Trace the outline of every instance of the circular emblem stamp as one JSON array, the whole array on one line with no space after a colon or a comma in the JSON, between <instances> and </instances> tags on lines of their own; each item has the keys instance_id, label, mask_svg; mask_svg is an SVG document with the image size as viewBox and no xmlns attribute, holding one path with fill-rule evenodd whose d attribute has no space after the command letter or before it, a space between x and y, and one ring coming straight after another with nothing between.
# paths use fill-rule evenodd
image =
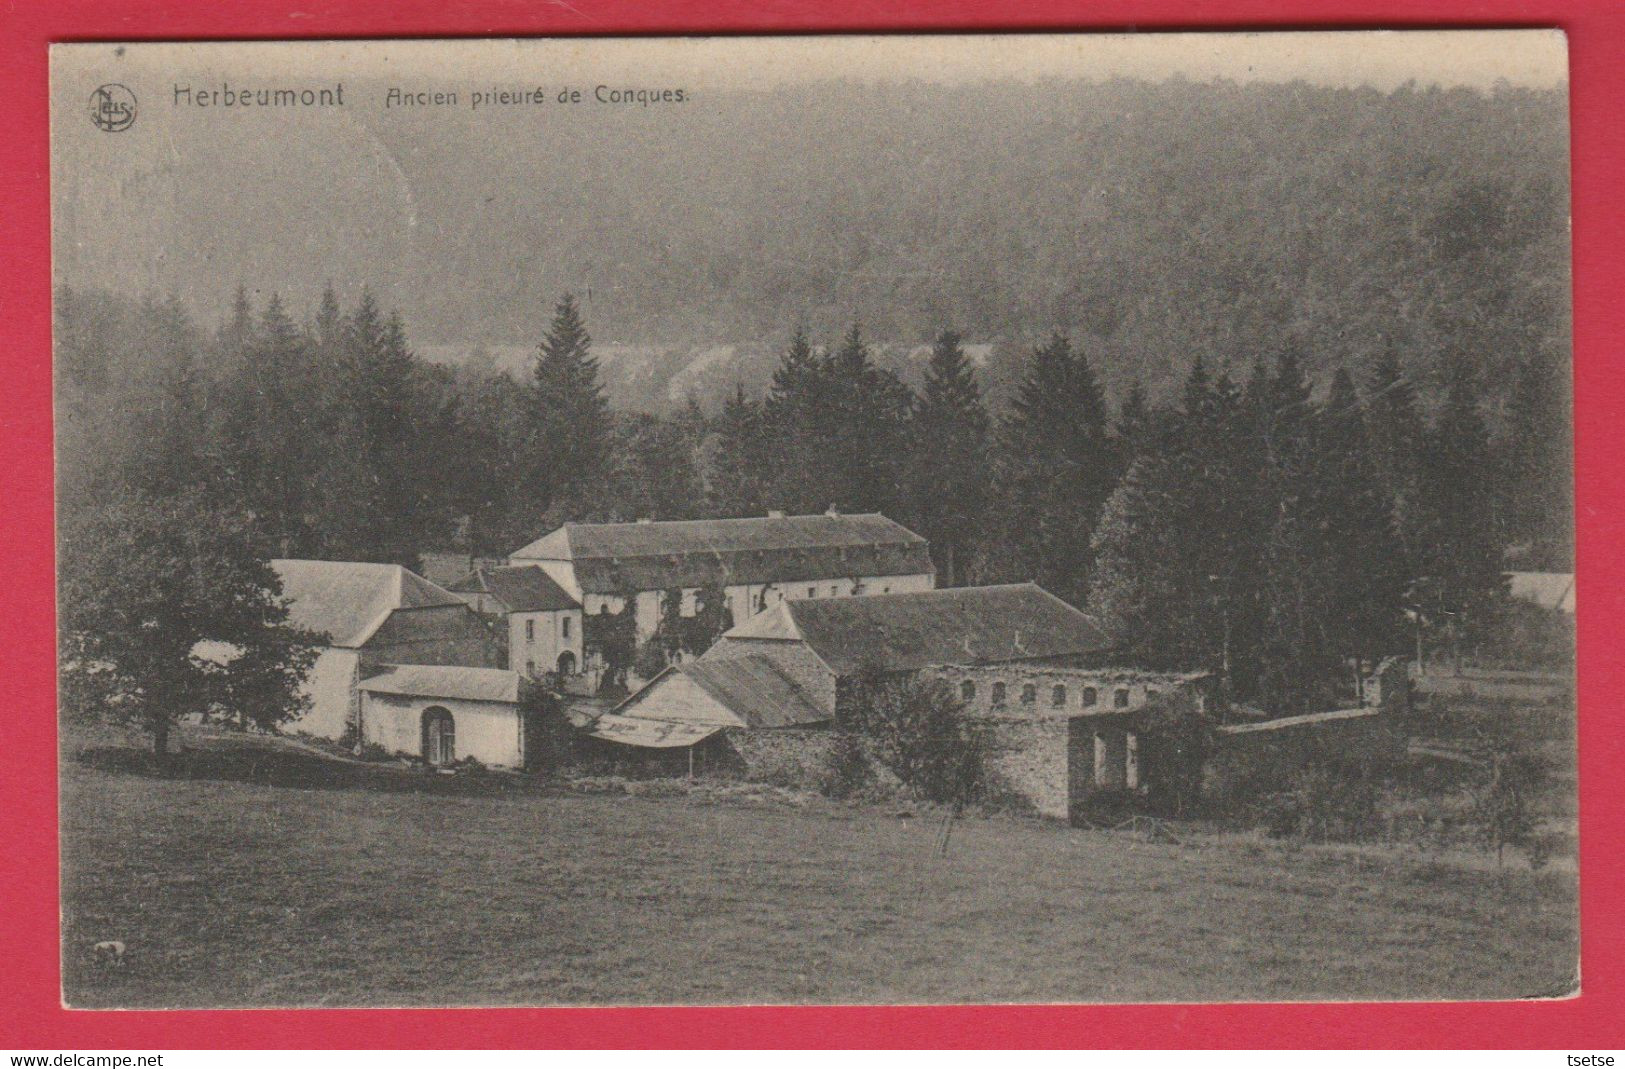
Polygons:
<instances>
[{"instance_id":1,"label":"circular emblem stamp","mask_svg":"<svg viewBox=\"0 0 1625 1069\"><path fill-rule=\"evenodd\" d=\"M118 132L129 128L134 123L136 116L136 99L132 91L119 83L108 83L97 88L90 96L90 112L92 120L96 127L106 132Z\"/></svg>"}]
</instances>

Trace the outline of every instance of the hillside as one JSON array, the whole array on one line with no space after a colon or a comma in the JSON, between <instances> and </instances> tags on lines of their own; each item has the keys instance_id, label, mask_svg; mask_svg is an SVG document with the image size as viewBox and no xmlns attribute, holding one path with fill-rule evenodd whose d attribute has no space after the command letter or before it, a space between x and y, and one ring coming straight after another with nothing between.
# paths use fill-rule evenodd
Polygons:
<instances>
[{"instance_id":1,"label":"hillside","mask_svg":"<svg viewBox=\"0 0 1625 1069\"><path fill-rule=\"evenodd\" d=\"M679 112L551 113L542 128L526 117L445 112L429 139L409 116L287 140L248 120L226 132L177 130L174 147L142 178L97 199L94 178L60 162L87 195L59 220L59 279L68 285L178 292L206 322L220 317L237 282L308 308L328 278L347 300L365 283L403 311L414 341L433 357L456 360L481 345L521 363L559 292L579 291L601 351L638 357L607 376L617 404L644 409L764 380L787 333L799 322L823 339L858 319L870 337L904 355L945 324L990 347L995 388L1033 340L1059 327L1082 340L1116 390L1132 376L1163 386L1197 357L1243 364L1293 345L1317 372L1397 344L1427 368L1454 346L1482 358L1494 373L1532 355L1560 366L1567 357L1567 146L1564 91L1499 88L1494 91L1120 81L868 86L844 82L712 95ZM107 245L101 211L122 211L117 248Z\"/></svg>"}]
</instances>

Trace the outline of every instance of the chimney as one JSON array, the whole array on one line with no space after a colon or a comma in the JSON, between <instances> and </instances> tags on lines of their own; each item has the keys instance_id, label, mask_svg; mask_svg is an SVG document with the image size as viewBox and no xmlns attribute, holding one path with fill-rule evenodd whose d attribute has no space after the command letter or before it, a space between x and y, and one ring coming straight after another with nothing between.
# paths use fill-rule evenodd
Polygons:
<instances>
[{"instance_id":1,"label":"chimney","mask_svg":"<svg viewBox=\"0 0 1625 1069\"><path fill-rule=\"evenodd\" d=\"M774 519L781 519L785 518L785 513L783 510L773 509L767 510L767 518Z\"/></svg>"},{"instance_id":2,"label":"chimney","mask_svg":"<svg viewBox=\"0 0 1625 1069\"><path fill-rule=\"evenodd\" d=\"M650 524L654 521L649 517L639 517L636 522L639 524Z\"/></svg>"},{"instance_id":3,"label":"chimney","mask_svg":"<svg viewBox=\"0 0 1625 1069\"><path fill-rule=\"evenodd\" d=\"M826 511L826 515L830 517L839 517L840 513L836 505L832 503Z\"/></svg>"}]
</instances>

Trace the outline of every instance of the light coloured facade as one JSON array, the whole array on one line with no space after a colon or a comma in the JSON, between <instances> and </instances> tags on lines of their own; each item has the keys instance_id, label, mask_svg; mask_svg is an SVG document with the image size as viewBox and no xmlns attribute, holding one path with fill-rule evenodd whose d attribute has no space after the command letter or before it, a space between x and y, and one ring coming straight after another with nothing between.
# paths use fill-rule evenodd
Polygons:
<instances>
[{"instance_id":1,"label":"light coloured facade","mask_svg":"<svg viewBox=\"0 0 1625 1069\"><path fill-rule=\"evenodd\" d=\"M510 566L539 566L579 604L586 617L618 612L633 604L639 642L653 635L661 619L663 601L668 591L680 591L680 614L693 617L703 588L719 589L734 624L787 600L842 598L874 594L912 593L934 589L936 579L925 539L879 514L844 515L832 512L820 515L610 524L567 524L510 555Z\"/></svg>"},{"instance_id":2,"label":"light coloured facade","mask_svg":"<svg viewBox=\"0 0 1625 1069\"><path fill-rule=\"evenodd\" d=\"M327 636L301 688L308 705L302 715L287 725L289 730L331 740L354 737L360 705L359 683L383 664L440 664L491 668L501 659L497 644L477 615L455 595L398 565L282 559L270 562L282 583L292 625Z\"/></svg>"},{"instance_id":3,"label":"light coloured facade","mask_svg":"<svg viewBox=\"0 0 1625 1069\"><path fill-rule=\"evenodd\" d=\"M489 767L515 769L525 768L527 719L522 699L526 683L517 674L508 670L451 666L388 666L360 683L360 740L397 755L419 758L436 767L473 759Z\"/></svg>"},{"instance_id":4,"label":"light coloured facade","mask_svg":"<svg viewBox=\"0 0 1625 1069\"><path fill-rule=\"evenodd\" d=\"M535 680L551 674L565 680L579 674L585 665L582 606L540 567L530 565L513 567L476 568L449 588L492 623L505 640L506 667Z\"/></svg>"}]
</instances>

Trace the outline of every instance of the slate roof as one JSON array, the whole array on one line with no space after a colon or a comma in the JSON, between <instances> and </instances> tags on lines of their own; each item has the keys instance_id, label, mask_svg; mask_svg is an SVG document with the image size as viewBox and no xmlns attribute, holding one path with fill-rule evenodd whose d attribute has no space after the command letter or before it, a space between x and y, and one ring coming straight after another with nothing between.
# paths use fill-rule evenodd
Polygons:
<instances>
[{"instance_id":1,"label":"slate roof","mask_svg":"<svg viewBox=\"0 0 1625 1069\"><path fill-rule=\"evenodd\" d=\"M847 676L869 666L884 671L909 671L933 665L1002 663L1100 655L1112 649L1112 642L1095 620L1033 584L942 589L914 593L784 601L726 632L724 638L803 641L838 675ZM738 654L724 645L714 649L718 658Z\"/></svg>"},{"instance_id":2,"label":"slate roof","mask_svg":"<svg viewBox=\"0 0 1625 1069\"><path fill-rule=\"evenodd\" d=\"M673 672L687 677L749 728L779 728L824 722L831 719L831 714L817 705L773 660L757 653L687 661L664 671L636 694L629 697L616 711L637 718L637 700Z\"/></svg>"},{"instance_id":3,"label":"slate roof","mask_svg":"<svg viewBox=\"0 0 1625 1069\"><path fill-rule=\"evenodd\" d=\"M926 574L934 572L925 539L878 513L608 524L567 524L510 555L511 564L544 559L572 562L576 581L582 593L617 594L710 585L763 584L839 577Z\"/></svg>"},{"instance_id":4,"label":"slate roof","mask_svg":"<svg viewBox=\"0 0 1625 1069\"><path fill-rule=\"evenodd\" d=\"M552 611L579 608L580 604L538 565L475 568L448 588L455 593L486 593L505 606L508 612Z\"/></svg>"},{"instance_id":5,"label":"slate roof","mask_svg":"<svg viewBox=\"0 0 1625 1069\"><path fill-rule=\"evenodd\" d=\"M518 673L500 669L434 665L384 665L379 673L361 681L358 690L376 693L482 701L516 703L520 696L521 677Z\"/></svg>"},{"instance_id":6,"label":"slate roof","mask_svg":"<svg viewBox=\"0 0 1625 1069\"><path fill-rule=\"evenodd\" d=\"M290 622L299 628L327 634L332 646L355 648L364 645L395 609L464 605L455 595L397 564L279 559L270 562L282 582L284 595L289 601Z\"/></svg>"}]
</instances>

